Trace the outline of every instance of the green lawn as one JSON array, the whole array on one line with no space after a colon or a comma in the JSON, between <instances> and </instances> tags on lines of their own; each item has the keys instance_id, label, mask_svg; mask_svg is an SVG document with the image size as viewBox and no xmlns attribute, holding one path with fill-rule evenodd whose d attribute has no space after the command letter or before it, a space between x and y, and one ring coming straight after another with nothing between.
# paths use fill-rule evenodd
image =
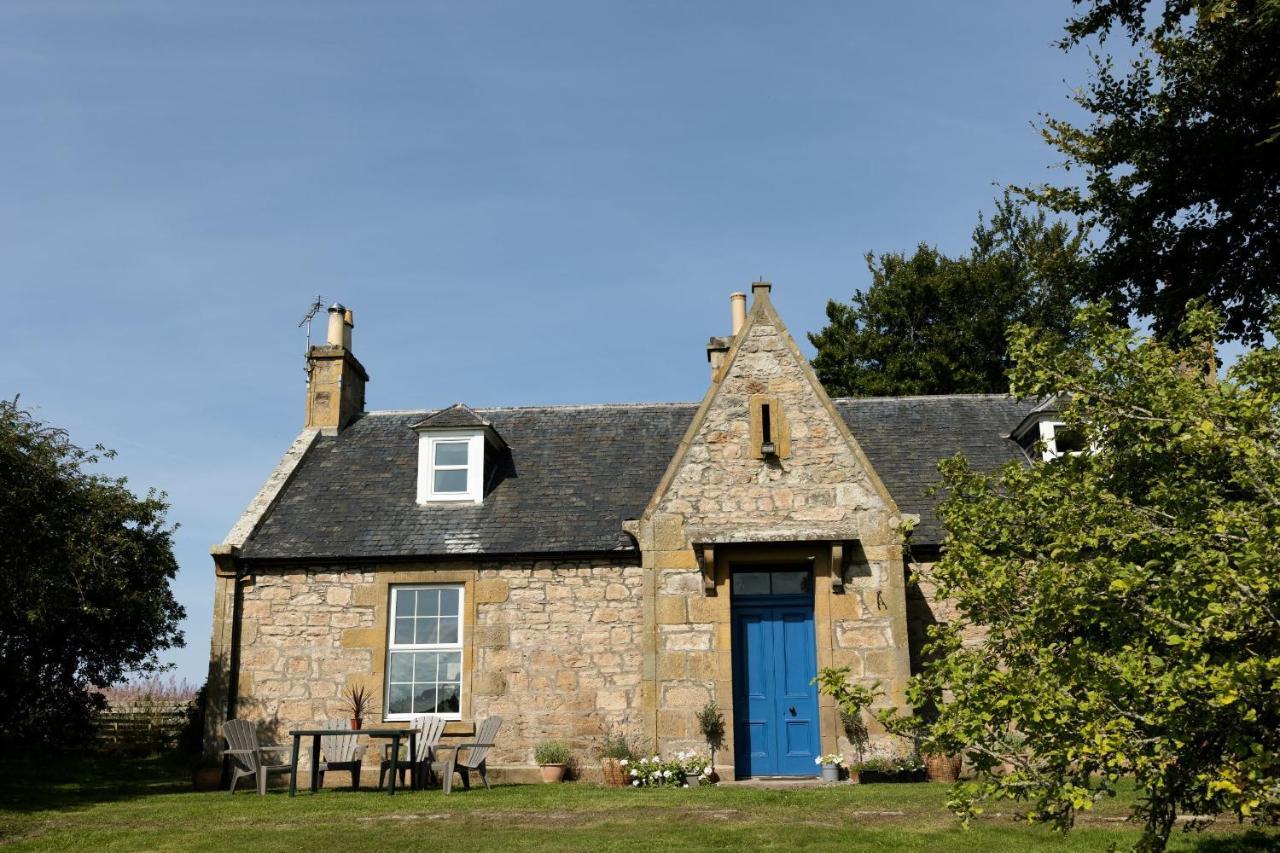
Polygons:
<instances>
[{"instance_id":1,"label":"green lawn","mask_svg":"<svg viewBox=\"0 0 1280 853\"><path fill-rule=\"evenodd\" d=\"M39 773L0 767L0 844L14 850L126 850L467 849L621 850L626 849L806 849L942 851L1103 851L1114 841L1125 847L1137 834L1123 823L1124 803L1110 802L1088 815L1067 838L1016 822L1012 812L987 817L967 832L944 809L947 785L883 784L783 791L728 787L685 790L614 790L578 782L556 786L501 786L444 796L439 790L396 795L330 790L289 799L286 793L194 793L180 771L158 761L95 762ZM1250 834L1225 821L1209 833L1175 837L1174 849L1215 852L1280 848L1280 835Z\"/></svg>"}]
</instances>

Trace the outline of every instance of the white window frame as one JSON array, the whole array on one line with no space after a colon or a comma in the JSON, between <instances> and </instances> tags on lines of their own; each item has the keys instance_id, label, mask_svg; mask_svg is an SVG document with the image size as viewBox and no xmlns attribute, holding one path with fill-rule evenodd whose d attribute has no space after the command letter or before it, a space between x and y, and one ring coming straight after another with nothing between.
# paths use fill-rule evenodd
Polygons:
<instances>
[{"instance_id":1,"label":"white window frame","mask_svg":"<svg viewBox=\"0 0 1280 853\"><path fill-rule=\"evenodd\" d=\"M452 430L435 432L426 431L419 434L419 456L417 490L417 500L419 504L438 502L453 502L460 501L481 503L483 499L485 442L483 430L467 431ZM437 492L434 487L435 459L435 449L438 444L465 442L468 448L467 467L467 489L461 492ZM440 466L440 470L458 470L460 466Z\"/></svg>"},{"instance_id":2,"label":"white window frame","mask_svg":"<svg viewBox=\"0 0 1280 853\"><path fill-rule=\"evenodd\" d=\"M1079 456L1084 451L1072 451L1065 453L1057 451L1056 432L1057 428L1066 426L1065 422L1061 421L1043 420L1038 423L1040 437L1044 444L1043 461L1051 461L1066 455Z\"/></svg>"},{"instance_id":3,"label":"white window frame","mask_svg":"<svg viewBox=\"0 0 1280 853\"><path fill-rule=\"evenodd\" d=\"M389 711L393 652L436 651L457 651L459 655L459 711L455 713L444 713L438 715L453 720L461 719L466 678L465 659L463 652L465 621L465 586L461 584L391 584L388 600L388 628L385 664L383 704L385 721L409 721L422 713L390 713ZM438 590L449 589L458 591L458 627L456 643L417 644L395 644L396 598L400 591Z\"/></svg>"}]
</instances>

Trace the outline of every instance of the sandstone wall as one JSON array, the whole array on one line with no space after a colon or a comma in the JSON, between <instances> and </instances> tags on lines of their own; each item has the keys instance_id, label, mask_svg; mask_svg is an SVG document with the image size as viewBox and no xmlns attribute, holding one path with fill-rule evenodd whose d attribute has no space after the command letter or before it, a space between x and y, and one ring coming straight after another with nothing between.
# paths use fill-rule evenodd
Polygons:
<instances>
[{"instance_id":1,"label":"sandstone wall","mask_svg":"<svg viewBox=\"0 0 1280 853\"><path fill-rule=\"evenodd\" d=\"M612 729L638 736L643 725L638 713L641 676L641 568L623 561L489 561L390 567L315 567L259 572L243 591L237 716L260 721L265 729L281 737L296 726L346 715L340 693L351 683L370 686L383 704L389 592L391 584L460 583L464 586L462 724L450 724L449 733L465 735L475 719L497 714L504 717L499 746L491 761L497 764L531 765L533 746L544 737L569 741L583 764L592 764L601 735Z\"/></svg>"}]
</instances>

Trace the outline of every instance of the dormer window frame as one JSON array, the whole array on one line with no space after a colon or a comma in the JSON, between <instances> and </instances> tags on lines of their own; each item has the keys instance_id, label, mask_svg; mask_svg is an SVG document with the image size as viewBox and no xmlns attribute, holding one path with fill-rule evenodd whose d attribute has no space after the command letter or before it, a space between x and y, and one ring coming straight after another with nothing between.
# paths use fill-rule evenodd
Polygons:
<instances>
[{"instance_id":1,"label":"dormer window frame","mask_svg":"<svg viewBox=\"0 0 1280 853\"><path fill-rule=\"evenodd\" d=\"M464 430L448 429L444 430L423 430L419 432L419 444L417 502L423 504L446 502L467 502L478 504L483 503L485 479L485 429ZM443 491L436 488L436 471L454 471L466 469L467 474L465 491ZM464 466L454 463L437 464L437 448L444 444L465 444L467 451L467 460Z\"/></svg>"}]
</instances>

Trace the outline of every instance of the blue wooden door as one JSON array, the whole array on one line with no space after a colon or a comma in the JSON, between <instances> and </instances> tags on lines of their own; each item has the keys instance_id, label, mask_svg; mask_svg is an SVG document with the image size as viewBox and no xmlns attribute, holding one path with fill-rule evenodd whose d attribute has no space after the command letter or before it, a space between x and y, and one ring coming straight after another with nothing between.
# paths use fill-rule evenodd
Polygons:
<instances>
[{"instance_id":1,"label":"blue wooden door","mask_svg":"<svg viewBox=\"0 0 1280 853\"><path fill-rule=\"evenodd\" d=\"M787 602L783 597L734 604L734 633L735 753L737 774L743 776L793 775L816 776L815 760L818 749L818 704L816 688L810 683L816 672L815 647L812 600Z\"/></svg>"}]
</instances>

